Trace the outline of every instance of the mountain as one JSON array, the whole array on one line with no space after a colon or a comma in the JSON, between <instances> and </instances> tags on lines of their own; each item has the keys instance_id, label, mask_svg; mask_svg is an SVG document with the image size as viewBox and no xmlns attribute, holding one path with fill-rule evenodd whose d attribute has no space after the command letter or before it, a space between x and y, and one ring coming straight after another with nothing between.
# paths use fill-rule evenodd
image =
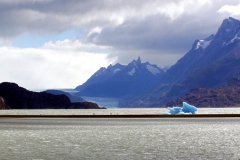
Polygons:
<instances>
[{"instance_id":1,"label":"mountain","mask_svg":"<svg viewBox=\"0 0 240 160\"><path fill-rule=\"evenodd\" d=\"M230 18L223 20L223 21L215 36L214 34L204 39L199 39L195 40L189 52L187 53L170 68L158 82L153 89L146 93L131 99L120 102L119 106L126 107L134 107L138 106L151 107L157 107L165 105L169 101L180 98L192 89L199 87L206 87L210 88L219 87L225 83L233 76L239 76L240 74L240 29L240 21L230 17Z\"/></svg>"},{"instance_id":2,"label":"mountain","mask_svg":"<svg viewBox=\"0 0 240 160\"><path fill-rule=\"evenodd\" d=\"M183 102L187 102L197 107L239 107L240 105L240 78L238 77L232 77L228 82L221 87L217 88L196 88L192 89L186 94L184 96L177 100L173 100L165 105L168 106L180 106Z\"/></svg>"},{"instance_id":3,"label":"mountain","mask_svg":"<svg viewBox=\"0 0 240 160\"><path fill-rule=\"evenodd\" d=\"M121 70L126 67L125 66L118 63L114 65L115 66L109 65L107 68L103 67L101 68L96 72L83 84L76 87L75 90L81 91L85 89L86 87L91 85L93 84L100 83L106 81L110 78L114 76L117 72L121 71Z\"/></svg>"},{"instance_id":4,"label":"mountain","mask_svg":"<svg viewBox=\"0 0 240 160\"><path fill-rule=\"evenodd\" d=\"M55 95L45 92L35 92L29 91L24 88L21 87L14 83L4 82L0 84L0 95L4 100L6 105L10 107L12 109L100 109L97 104L90 102L79 102L71 103L69 98L65 95L64 94L60 95Z\"/></svg>"},{"instance_id":5,"label":"mountain","mask_svg":"<svg viewBox=\"0 0 240 160\"><path fill-rule=\"evenodd\" d=\"M137 94L145 92L155 84L158 80L166 72L162 69L161 69L155 65L153 65L148 62L142 64L140 57L136 60L134 60L126 66L119 64L119 63L115 65L111 65L106 68L101 68L95 73L82 85L75 88L80 91L75 95L83 96L106 97L115 97L119 98L130 97Z\"/></svg>"},{"instance_id":6,"label":"mountain","mask_svg":"<svg viewBox=\"0 0 240 160\"><path fill-rule=\"evenodd\" d=\"M47 90L44 92L50 93L54 95L61 95L61 94L65 95L69 98L71 102L84 102L86 101L82 98L77 96L75 96L69 93L63 91L57 90Z\"/></svg>"}]
</instances>

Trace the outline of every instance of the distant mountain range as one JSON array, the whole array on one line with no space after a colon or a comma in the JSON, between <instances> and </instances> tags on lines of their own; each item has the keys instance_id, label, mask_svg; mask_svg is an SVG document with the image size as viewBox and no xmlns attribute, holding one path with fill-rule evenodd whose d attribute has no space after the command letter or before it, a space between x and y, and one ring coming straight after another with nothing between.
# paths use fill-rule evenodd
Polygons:
<instances>
[{"instance_id":1,"label":"distant mountain range","mask_svg":"<svg viewBox=\"0 0 240 160\"><path fill-rule=\"evenodd\" d=\"M236 76L236 77L240 76L240 21L231 17L224 20L221 25L216 34L217 35L211 35L204 39L199 39L195 40L189 52L187 53L170 68L164 75L160 77L156 85L152 89L145 93L120 102L119 106L124 107L157 107L164 106L168 102L173 100L178 99L188 93L192 89L201 87L208 88L213 88L220 87L228 81L231 77Z\"/></svg>"},{"instance_id":2,"label":"distant mountain range","mask_svg":"<svg viewBox=\"0 0 240 160\"><path fill-rule=\"evenodd\" d=\"M165 74L165 70L160 68L159 67L148 62L142 64L140 57L138 59L133 61L127 65L116 64L114 65L110 65L106 68L102 67L88 79L85 83L75 88L79 91L76 95L81 96L107 97L125 98L135 96L141 93L145 92L150 88Z\"/></svg>"},{"instance_id":3,"label":"distant mountain range","mask_svg":"<svg viewBox=\"0 0 240 160\"><path fill-rule=\"evenodd\" d=\"M181 96L184 100L184 95L187 95L190 90L192 95L197 93L196 91L202 92L203 89L196 89L199 88L220 88L219 92L224 93L223 89L232 90L225 87L220 87L225 84L233 77L240 77L240 21L231 17L224 20L223 21L216 34L212 34L206 38L195 40L190 50L168 70L165 70L153 65L148 62L142 63L140 59L134 60L126 66L119 64L111 65L106 68L102 67L87 80L84 84L75 88L79 91L76 95L81 96L108 97L115 97L123 99L119 104L119 107L159 107L181 101ZM213 106L219 103L211 103L209 100L205 106ZM238 102L228 101L226 105L234 104L236 106ZM207 96L214 96L210 94ZM196 104L200 104L197 101ZM205 103L201 103L202 106Z\"/></svg>"}]
</instances>

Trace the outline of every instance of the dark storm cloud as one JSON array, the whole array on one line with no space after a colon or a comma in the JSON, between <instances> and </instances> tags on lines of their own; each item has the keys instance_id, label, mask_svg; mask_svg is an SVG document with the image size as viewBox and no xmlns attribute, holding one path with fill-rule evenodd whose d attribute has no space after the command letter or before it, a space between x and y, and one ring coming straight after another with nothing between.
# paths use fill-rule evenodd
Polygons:
<instances>
[{"instance_id":1,"label":"dark storm cloud","mask_svg":"<svg viewBox=\"0 0 240 160\"><path fill-rule=\"evenodd\" d=\"M115 52L112 53L109 57L117 56L119 61L123 63L128 63L130 59L135 59L139 56L143 57L144 60L156 63L161 66L169 65L174 63L189 50L191 49L193 42L197 39L203 39L211 35L216 33L224 18L229 18L225 15L219 14L218 11L225 3L216 3L212 2L207 4L203 4L200 8L189 12L184 10L178 17L177 13L173 18L168 15L159 13L157 14L152 14L148 15L142 19L137 17L131 18L127 20L122 24L118 26L110 26L106 27L98 34L86 38L85 42L93 42L100 45L108 45L113 47ZM237 4L235 0L234 4Z\"/></svg>"},{"instance_id":2,"label":"dark storm cloud","mask_svg":"<svg viewBox=\"0 0 240 160\"><path fill-rule=\"evenodd\" d=\"M60 32L72 27L85 27L88 31L88 27L112 25L114 20L117 20L118 16L122 17L125 21L128 17L134 18L143 17L146 15L155 13L157 7L165 4L169 1L164 0L158 1L150 1L138 0L126 1L118 0L114 1L110 0L104 0L100 1L96 0L32 0L20 0L22 1L14 0L4 0L0 2L0 12L1 16L0 23L1 31L0 36L9 37L20 34L24 32L45 33L47 34L53 32ZM172 2L180 2L180 0L176 0Z\"/></svg>"},{"instance_id":3,"label":"dark storm cloud","mask_svg":"<svg viewBox=\"0 0 240 160\"><path fill-rule=\"evenodd\" d=\"M169 65L173 63L190 49L192 44L195 39L202 39L216 32L223 19L231 15L228 13L218 13L219 9L225 5L238 5L240 0L233 0L229 3L224 0L215 1L211 0L152 0L148 1L144 0L133 0L131 1L117 0L29 0L2 0L0 3L0 13L1 17L0 22L0 42L6 40L11 40L20 35L25 33L41 35L53 34L57 34L73 28L84 30L86 35L83 43L90 43L107 46L112 49L112 54L108 57L118 57L118 60L123 63L128 63L130 59L136 58L140 56L146 61L156 62L159 65Z\"/></svg>"},{"instance_id":4,"label":"dark storm cloud","mask_svg":"<svg viewBox=\"0 0 240 160\"><path fill-rule=\"evenodd\" d=\"M103 26L110 23L111 24L114 17L112 19L112 15L116 15L120 12L124 12L124 10L135 10L144 7L144 0L127 2L128 1L118 1L104 0L100 1L96 0L34 0L23 0L19 1L15 0L11 0L7 1L3 0L4 1L0 1L0 12L1 16L0 23L1 37L10 38L25 32L30 32L36 34L41 34L58 33L73 27L85 28L87 30L92 27L97 26Z\"/></svg>"}]
</instances>

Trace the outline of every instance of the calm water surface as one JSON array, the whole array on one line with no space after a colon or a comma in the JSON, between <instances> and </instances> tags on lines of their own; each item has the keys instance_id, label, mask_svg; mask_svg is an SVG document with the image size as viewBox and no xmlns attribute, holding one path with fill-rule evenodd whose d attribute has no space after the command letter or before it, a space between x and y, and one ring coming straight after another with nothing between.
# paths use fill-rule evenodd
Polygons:
<instances>
[{"instance_id":1,"label":"calm water surface","mask_svg":"<svg viewBox=\"0 0 240 160\"><path fill-rule=\"evenodd\" d=\"M167 159L213 159L236 160L240 159L240 118L208 118L174 119L29 119L25 118L17 119L10 119L2 118L0 121L0 152L1 150L0 159L12 160L13 159L25 160L32 159L42 159L46 160L55 159L103 159L115 160L132 159Z\"/></svg>"},{"instance_id":2,"label":"calm water surface","mask_svg":"<svg viewBox=\"0 0 240 160\"><path fill-rule=\"evenodd\" d=\"M92 97L80 96L83 98L87 101L97 103L100 107L113 108L118 108L118 104L121 99L117 98L113 98L97 97Z\"/></svg>"}]
</instances>

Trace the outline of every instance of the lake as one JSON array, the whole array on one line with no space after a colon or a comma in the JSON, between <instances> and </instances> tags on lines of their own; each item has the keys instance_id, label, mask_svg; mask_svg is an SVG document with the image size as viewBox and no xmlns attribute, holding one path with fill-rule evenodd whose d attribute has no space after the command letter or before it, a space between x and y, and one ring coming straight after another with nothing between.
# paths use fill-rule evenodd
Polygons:
<instances>
[{"instance_id":1,"label":"lake","mask_svg":"<svg viewBox=\"0 0 240 160\"><path fill-rule=\"evenodd\" d=\"M121 99L117 98L113 98L99 97L92 97L80 96L87 101L97 103L99 107L114 108L118 108L118 104Z\"/></svg>"},{"instance_id":2,"label":"lake","mask_svg":"<svg viewBox=\"0 0 240 160\"><path fill-rule=\"evenodd\" d=\"M94 118L86 119L32 118L21 118L17 119L11 118L0 118L0 151L1 149L0 159L10 160L15 159L24 160L29 159L40 159L44 160L53 159L103 159L115 160L132 159L168 159L225 159L240 159L240 118L176 118L153 119L149 118L117 119L96 119ZM1 110L0 114L71 114L127 114L160 113L168 109L108 109L106 110L8 110ZM239 108L232 108L230 109L224 109L214 111L219 113L223 112L230 114L235 111L240 112ZM214 112L213 109L199 109L198 113Z\"/></svg>"}]
</instances>

